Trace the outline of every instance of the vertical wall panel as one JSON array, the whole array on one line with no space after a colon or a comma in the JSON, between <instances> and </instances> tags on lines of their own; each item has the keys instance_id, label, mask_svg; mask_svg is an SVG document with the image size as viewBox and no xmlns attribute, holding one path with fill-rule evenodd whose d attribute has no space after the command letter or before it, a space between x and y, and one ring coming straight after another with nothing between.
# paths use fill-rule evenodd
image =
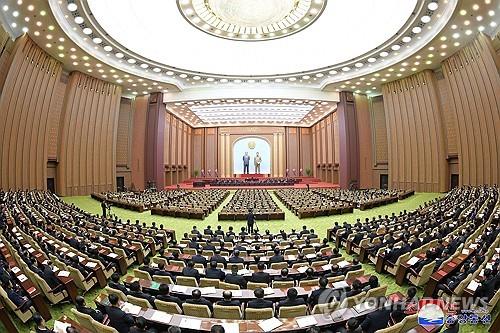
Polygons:
<instances>
[{"instance_id":1,"label":"vertical wall panel","mask_svg":"<svg viewBox=\"0 0 500 333\"><path fill-rule=\"evenodd\" d=\"M359 156L360 169L359 188L373 188L373 159L372 161L373 154L372 133L371 135L372 130L368 99L365 95L356 94L355 97L355 101L357 113L358 132L359 140L359 150L360 158Z\"/></svg>"},{"instance_id":2,"label":"vertical wall panel","mask_svg":"<svg viewBox=\"0 0 500 333\"><path fill-rule=\"evenodd\" d=\"M116 151L117 131L121 93L121 88L78 72L73 72L70 76L67 87L60 127L60 145L59 150L60 162L57 169L57 190L60 195L87 195L93 192L114 190L116 186ZM90 146L87 139L93 140Z\"/></svg>"},{"instance_id":3,"label":"vertical wall panel","mask_svg":"<svg viewBox=\"0 0 500 333\"><path fill-rule=\"evenodd\" d=\"M0 55L0 60L5 66L9 65L0 100L0 152L1 164L0 187L5 189L25 188L33 188L44 189L46 185L48 150L48 140L50 128L49 121L51 114L50 106L55 103L57 86L61 76L62 68L60 63L45 53L26 36L17 40L12 51Z\"/></svg>"},{"instance_id":4,"label":"vertical wall panel","mask_svg":"<svg viewBox=\"0 0 500 333\"><path fill-rule=\"evenodd\" d=\"M436 81L431 71L425 71L410 77L384 85L383 90L384 107L386 114L386 119L388 134L390 188L410 188L420 191L437 191L442 192L446 190L446 183L447 167L441 105L438 98Z\"/></svg>"},{"instance_id":5,"label":"vertical wall panel","mask_svg":"<svg viewBox=\"0 0 500 333\"><path fill-rule=\"evenodd\" d=\"M139 190L143 190L145 185L145 144L146 122L146 118L148 102L148 96L141 96L135 98L133 117L132 144L131 153L131 187Z\"/></svg>"},{"instance_id":6,"label":"vertical wall panel","mask_svg":"<svg viewBox=\"0 0 500 333\"><path fill-rule=\"evenodd\" d=\"M490 40L485 35L480 35L477 39L460 51L446 60L443 64L443 72L452 102L450 107L455 121L457 149L458 151L460 184L467 185L498 184L500 177L500 137L498 133L500 126L500 92L499 59L493 48Z\"/></svg>"}]
</instances>

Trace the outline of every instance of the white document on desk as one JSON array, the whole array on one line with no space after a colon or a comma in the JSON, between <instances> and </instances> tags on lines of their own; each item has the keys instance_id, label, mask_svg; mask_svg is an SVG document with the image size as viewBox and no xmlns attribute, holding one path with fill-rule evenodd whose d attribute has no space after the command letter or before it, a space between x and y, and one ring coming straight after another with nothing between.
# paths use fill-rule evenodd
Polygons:
<instances>
[{"instance_id":1,"label":"white document on desk","mask_svg":"<svg viewBox=\"0 0 500 333\"><path fill-rule=\"evenodd\" d=\"M215 287L203 287L205 288L200 288L200 291L202 295L205 295L216 294L216 292L217 292Z\"/></svg>"},{"instance_id":2,"label":"white document on desk","mask_svg":"<svg viewBox=\"0 0 500 333\"><path fill-rule=\"evenodd\" d=\"M54 332L57 333L66 333L67 328L72 326L70 325L72 324L61 322L56 320L54 323Z\"/></svg>"},{"instance_id":3,"label":"white document on desk","mask_svg":"<svg viewBox=\"0 0 500 333\"><path fill-rule=\"evenodd\" d=\"M93 262L87 262L85 266L89 267L90 268L95 268L97 265L97 263Z\"/></svg>"},{"instance_id":4,"label":"white document on desk","mask_svg":"<svg viewBox=\"0 0 500 333\"><path fill-rule=\"evenodd\" d=\"M340 267L338 268L343 268L349 266L350 264L349 262L344 260L345 261L342 261L337 264Z\"/></svg>"},{"instance_id":5,"label":"white document on desk","mask_svg":"<svg viewBox=\"0 0 500 333\"><path fill-rule=\"evenodd\" d=\"M273 288L268 287L263 289L264 291L264 295L270 295L274 294L274 292Z\"/></svg>"},{"instance_id":6,"label":"white document on desk","mask_svg":"<svg viewBox=\"0 0 500 333\"><path fill-rule=\"evenodd\" d=\"M299 327L302 328L303 328L316 325L317 323L317 322L314 316L307 316L305 317L301 317L296 319L296 321Z\"/></svg>"},{"instance_id":7,"label":"white document on desk","mask_svg":"<svg viewBox=\"0 0 500 333\"><path fill-rule=\"evenodd\" d=\"M124 303L121 307L121 309L125 312L133 315L137 315L140 313L141 309L141 307L130 303Z\"/></svg>"},{"instance_id":8,"label":"white document on desk","mask_svg":"<svg viewBox=\"0 0 500 333\"><path fill-rule=\"evenodd\" d=\"M19 267L15 266L16 267L12 267L12 269L11 269L14 274L16 274L20 271Z\"/></svg>"},{"instance_id":9,"label":"white document on desk","mask_svg":"<svg viewBox=\"0 0 500 333\"><path fill-rule=\"evenodd\" d=\"M467 287L469 289L473 291L477 291L476 290L479 286L480 284L474 280L472 280Z\"/></svg>"},{"instance_id":10,"label":"white document on desk","mask_svg":"<svg viewBox=\"0 0 500 333\"><path fill-rule=\"evenodd\" d=\"M262 321L258 324L261 329L266 332L269 332L283 325L283 323L278 319L273 317L273 318L265 320Z\"/></svg>"},{"instance_id":11,"label":"white document on desk","mask_svg":"<svg viewBox=\"0 0 500 333\"><path fill-rule=\"evenodd\" d=\"M334 289L339 289L348 288L349 286L349 284L345 281L338 281L340 282L336 282L332 283L333 290Z\"/></svg>"},{"instance_id":12,"label":"white document on desk","mask_svg":"<svg viewBox=\"0 0 500 333\"><path fill-rule=\"evenodd\" d=\"M223 326L225 331L225 333L239 333L239 324L237 323L221 323L221 326Z\"/></svg>"},{"instance_id":13,"label":"white document on desk","mask_svg":"<svg viewBox=\"0 0 500 333\"><path fill-rule=\"evenodd\" d=\"M186 286L176 285L174 287L173 285L172 291L178 293L186 293L188 289Z\"/></svg>"},{"instance_id":14,"label":"white document on desk","mask_svg":"<svg viewBox=\"0 0 500 333\"><path fill-rule=\"evenodd\" d=\"M413 257L409 260L407 262L408 265L412 266L414 265L420 260L419 257L413 256L415 257Z\"/></svg>"},{"instance_id":15,"label":"white document on desk","mask_svg":"<svg viewBox=\"0 0 500 333\"><path fill-rule=\"evenodd\" d=\"M242 291L240 290L232 290L231 289L232 297L242 297L243 295L242 296Z\"/></svg>"},{"instance_id":16,"label":"white document on desk","mask_svg":"<svg viewBox=\"0 0 500 333\"><path fill-rule=\"evenodd\" d=\"M112 258L116 258L119 256L115 253L109 253L108 256Z\"/></svg>"},{"instance_id":17,"label":"white document on desk","mask_svg":"<svg viewBox=\"0 0 500 333\"><path fill-rule=\"evenodd\" d=\"M150 320L158 322L165 324L169 324L172 318L172 315L162 311L154 311L153 315L151 316Z\"/></svg>"},{"instance_id":18,"label":"white document on desk","mask_svg":"<svg viewBox=\"0 0 500 333\"><path fill-rule=\"evenodd\" d=\"M302 267L298 267L297 270L299 273L305 273L309 267L310 266L300 266Z\"/></svg>"},{"instance_id":19,"label":"white document on desk","mask_svg":"<svg viewBox=\"0 0 500 333\"><path fill-rule=\"evenodd\" d=\"M187 318L182 318L179 324L180 327L183 328L194 330L200 330L201 328L202 321L197 319Z\"/></svg>"},{"instance_id":20,"label":"white document on desk","mask_svg":"<svg viewBox=\"0 0 500 333\"><path fill-rule=\"evenodd\" d=\"M330 270L331 270L332 266L332 264L328 264L321 266L323 270L327 271Z\"/></svg>"},{"instance_id":21,"label":"white document on desk","mask_svg":"<svg viewBox=\"0 0 500 333\"><path fill-rule=\"evenodd\" d=\"M70 276L70 272L62 270L56 275L62 277L66 277Z\"/></svg>"},{"instance_id":22,"label":"white document on desk","mask_svg":"<svg viewBox=\"0 0 500 333\"><path fill-rule=\"evenodd\" d=\"M29 279L23 274L22 274L18 276L18 279L21 283Z\"/></svg>"}]
</instances>

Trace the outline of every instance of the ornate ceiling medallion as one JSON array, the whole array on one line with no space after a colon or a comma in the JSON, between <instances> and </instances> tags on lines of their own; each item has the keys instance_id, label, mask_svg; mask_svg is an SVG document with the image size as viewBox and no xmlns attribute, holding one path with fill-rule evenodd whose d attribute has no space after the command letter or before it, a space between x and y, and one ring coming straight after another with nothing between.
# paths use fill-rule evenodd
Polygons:
<instances>
[{"instance_id":1,"label":"ornate ceiling medallion","mask_svg":"<svg viewBox=\"0 0 500 333\"><path fill-rule=\"evenodd\" d=\"M177 0L178 7L184 18L197 29L217 37L241 41L262 41L285 37L301 31L313 23L322 13L328 0Z\"/></svg>"}]
</instances>

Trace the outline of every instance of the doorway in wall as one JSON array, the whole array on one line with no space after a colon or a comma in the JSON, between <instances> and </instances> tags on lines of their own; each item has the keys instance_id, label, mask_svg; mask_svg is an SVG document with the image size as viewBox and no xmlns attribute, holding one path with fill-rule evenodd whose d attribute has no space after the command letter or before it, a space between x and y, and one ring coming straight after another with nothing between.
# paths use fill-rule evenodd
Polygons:
<instances>
[{"instance_id":1,"label":"doorway in wall","mask_svg":"<svg viewBox=\"0 0 500 333\"><path fill-rule=\"evenodd\" d=\"M123 176L118 176L117 178L116 176L116 181L117 191L125 191L125 187L124 178Z\"/></svg>"},{"instance_id":2,"label":"doorway in wall","mask_svg":"<svg viewBox=\"0 0 500 333\"><path fill-rule=\"evenodd\" d=\"M381 174L380 177L380 188L383 189L388 189L388 175L386 174Z\"/></svg>"}]
</instances>

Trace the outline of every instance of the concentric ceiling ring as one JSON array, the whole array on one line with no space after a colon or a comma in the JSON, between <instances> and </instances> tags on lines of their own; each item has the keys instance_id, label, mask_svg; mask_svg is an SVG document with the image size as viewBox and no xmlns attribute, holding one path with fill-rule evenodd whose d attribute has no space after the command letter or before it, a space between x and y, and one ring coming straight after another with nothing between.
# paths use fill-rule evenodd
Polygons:
<instances>
[{"instance_id":1,"label":"concentric ceiling ring","mask_svg":"<svg viewBox=\"0 0 500 333\"><path fill-rule=\"evenodd\" d=\"M191 25L204 32L217 37L242 41L260 41L281 38L294 34L308 27L320 17L326 5L326 0L177 0L178 8L182 15Z\"/></svg>"}]
</instances>

